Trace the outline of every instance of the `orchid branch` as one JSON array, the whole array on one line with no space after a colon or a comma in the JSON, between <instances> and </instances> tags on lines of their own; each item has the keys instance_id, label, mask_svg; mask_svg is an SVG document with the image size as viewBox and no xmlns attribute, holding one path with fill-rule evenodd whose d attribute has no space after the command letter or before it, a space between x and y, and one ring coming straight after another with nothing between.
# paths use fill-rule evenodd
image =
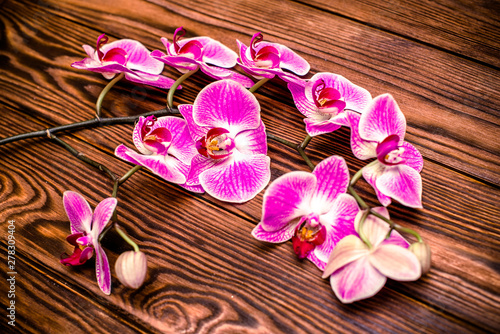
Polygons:
<instances>
[{"instance_id":1,"label":"orchid branch","mask_svg":"<svg viewBox=\"0 0 500 334\"><path fill-rule=\"evenodd\" d=\"M176 80L169 90L167 97L167 105L171 110L173 107L173 97L176 90L179 85L184 81L192 75L198 71L199 67L198 67L194 70L192 70L185 73L180 77Z\"/></svg>"},{"instance_id":2,"label":"orchid branch","mask_svg":"<svg viewBox=\"0 0 500 334\"><path fill-rule=\"evenodd\" d=\"M273 135L269 133L266 133L267 138L274 140L283 144L289 147L297 150L306 163L310 168L312 170L314 170L315 166L307 156L304 151L304 149L312 138L313 137L307 136L306 138L301 144L297 144L277 136Z\"/></svg>"},{"instance_id":3,"label":"orchid branch","mask_svg":"<svg viewBox=\"0 0 500 334\"><path fill-rule=\"evenodd\" d=\"M84 128L97 127L120 124L134 124L141 116L145 117L153 115L158 116L170 115L179 113L177 109L162 109L145 113L135 116L120 117L98 118L54 127L42 130L30 132L9 137L0 140L0 146L6 144L17 141L31 138L44 137L49 134L53 134L64 131L81 129Z\"/></svg>"},{"instance_id":4,"label":"orchid branch","mask_svg":"<svg viewBox=\"0 0 500 334\"><path fill-rule=\"evenodd\" d=\"M271 79L269 78L263 78L254 84L249 90L252 94L253 93L268 81Z\"/></svg>"},{"instance_id":5,"label":"orchid branch","mask_svg":"<svg viewBox=\"0 0 500 334\"><path fill-rule=\"evenodd\" d=\"M139 252L139 248L137 244L133 241L130 238L119 226L119 225L115 223L114 225L116 230L121 237L128 243L133 247L135 252Z\"/></svg>"},{"instance_id":6,"label":"orchid branch","mask_svg":"<svg viewBox=\"0 0 500 334\"><path fill-rule=\"evenodd\" d=\"M122 72L106 85L104 89L101 92L96 103L96 117L99 118L101 114L101 108L104 98L112 87L119 81L123 78L125 74Z\"/></svg>"}]
</instances>

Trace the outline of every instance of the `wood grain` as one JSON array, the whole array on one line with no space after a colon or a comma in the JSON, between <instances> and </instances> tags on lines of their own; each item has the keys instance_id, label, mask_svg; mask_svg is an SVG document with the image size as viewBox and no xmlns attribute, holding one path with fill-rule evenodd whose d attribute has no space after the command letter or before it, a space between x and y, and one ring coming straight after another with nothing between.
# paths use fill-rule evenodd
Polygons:
<instances>
[{"instance_id":1,"label":"wood grain","mask_svg":"<svg viewBox=\"0 0 500 334\"><path fill-rule=\"evenodd\" d=\"M32 139L0 147L0 226L5 229L7 220L16 220L18 286L16 301L18 332L29 333L348 333L495 333L500 331L500 190L500 164L498 92L498 30L494 29L500 13L488 12L489 3L458 2L416 3L412 1L371 2L259 1L87 1L0 1L0 137L93 118L95 100L107 82L99 74L71 69L70 64L84 56L81 44L93 44L97 35L105 31L112 39L135 38L151 49L162 49L161 35L171 39L174 29L183 24L189 36L208 35L235 49L235 38L247 43L254 31L263 31L267 40L283 43L300 53L311 63L312 72L336 71L375 94L389 92L395 96L408 120L407 140L416 145L424 156L423 185L423 210L410 210L394 202L389 209L396 222L419 231L433 248L433 266L430 273L415 283L390 282L373 298L349 305L340 304L314 264L296 259L290 243L271 245L257 241L249 234L260 219L263 192L247 203L232 205L215 200L208 195L194 195L141 170L120 188L118 216L120 224L149 257L148 275L144 286L137 290L127 289L113 276L113 294L104 297L96 283L93 261L77 269L59 265L59 254L72 250L65 240L70 227L61 202L64 190L79 191L93 206L110 195L113 185L106 175L74 158L46 138ZM305 136L303 121L284 83L274 79L256 92L267 131L299 143ZM89 157L108 166L120 176L131 166L113 157L114 148L121 143L133 148L130 124L60 134L61 138ZM108 93L103 106L106 116L133 115L165 107L166 91L120 82ZM353 157L349 147L349 128L314 138L306 150L315 164L334 153L345 157L352 174L365 164ZM288 171L309 169L295 151L269 140L272 180ZM175 95L175 103L190 103L211 80L199 72L183 84L184 89ZM121 252L131 249L112 229L102 241L112 265ZM378 205L372 189L362 180L355 187L370 205ZM0 248L3 260L7 247L6 238L1 237ZM166 67L164 74L175 79L180 74ZM437 15L451 24L447 27L432 19ZM7 293L0 293L0 305L8 304ZM4 332L12 330L3 319L0 326ZM3 279L0 286L5 292L8 284Z\"/></svg>"}]
</instances>

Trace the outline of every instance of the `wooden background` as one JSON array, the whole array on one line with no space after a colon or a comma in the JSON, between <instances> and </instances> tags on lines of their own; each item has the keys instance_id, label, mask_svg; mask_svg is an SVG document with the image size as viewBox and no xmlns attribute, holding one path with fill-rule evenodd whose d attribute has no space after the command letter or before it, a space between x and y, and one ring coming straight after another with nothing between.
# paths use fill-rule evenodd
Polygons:
<instances>
[{"instance_id":1,"label":"wooden background","mask_svg":"<svg viewBox=\"0 0 500 334\"><path fill-rule=\"evenodd\" d=\"M79 191L93 206L111 194L112 184L105 174L71 157L68 152L44 138L25 140L0 147L0 245L2 272L6 273L7 221L16 220L16 328L21 333L310 333L437 333L500 332L500 195L499 85L500 70L500 3L493 0L379 0L297 1L269 0L242 1L228 0L197 1L131 0L0 0L0 138L92 118L94 103L107 82L100 74L72 69L69 64L85 57L81 44L94 44L97 36L105 32L113 39L136 38L151 50L163 48L159 37L171 38L176 27L184 26L188 36L209 36L236 50L236 38L248 44L253 33L262 31L266 40L288 45L311 63L311 74L324 71L341 74L376 95L389 92L396 98L408 121L407 139L424 154L423 187L423 210L412 210L395 203L389 207L393 219L420 232L433 248L433 266L430 273L415 283L390 282L374 298L348 305L340 304L314 264L296 259L290 242L268 246L249 235L261 216L262 193L245 204L233 205L220 202L207 195L193 195L142 170L119 189L119 222L149 257L148 280L140 290L125 289L114 276L111 296L102 295L96 283L93 261L75 269L59 264L59 254L72 250L65 240L70 226L61 202L64 190ZM299 142L305 137L304 124L284 83L274 79L256 92L268 132ZM122 142L132 147L131 124L66 133L60 137L94 160L103 162L120 176L131 166L113 157L114 148ZM103 116L127 116L164 108L167 92L121 81L110 91L103 104ZM306 150L315 164L334 153L345 156L352 174L364 165L350 152L348 128L314 138ZM309 170L296 152L270 140L272 179L292 170ZM192 103L198 91L212 81L200 72L183 83L184 89L176 94L174 103ZM112 265L120 253L131 248L113 230L102 240ZM8 284L0 279L0 331L13 331L7 324ZM372 206L377 204L372 189L362 180L356 187ZM179 76L177 71L166 67L164 73L174 79Z\"/></svg>"}]
</instances>

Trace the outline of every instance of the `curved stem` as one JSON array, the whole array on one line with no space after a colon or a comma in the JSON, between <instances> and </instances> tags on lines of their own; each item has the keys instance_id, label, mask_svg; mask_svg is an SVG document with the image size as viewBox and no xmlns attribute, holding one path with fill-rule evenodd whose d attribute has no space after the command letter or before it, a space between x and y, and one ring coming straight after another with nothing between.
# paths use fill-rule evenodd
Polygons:
<instances>
[{"instance_id":1,"label":"curved stem","mask_svg":"<svg viewBox=\"0 0 500 334\"><path fill-rule=\"evenodd\" d=\"M254 84L249 90L252 94L253 93L268 81L271 79L269 78L263 78Z\"/></svg>"},{"instance_id":2,"label":"curved stem","mask_svg":"<svg viewBox=\"0 0 500 334\"><path fill-rule=\"evenodd\" d=\"M355 174L352 178L350 184L350 186L354 186L361 177L362 175L363 168L369 167L372 166L378 162L378 160L374 160L366 165L357 172Z\"/></svg>"},{"instance_id":3,"label":"curved stem","mask_svg":"<svg viewBox=\"0 0 500 334\"><path fill-rule=\"evenodd\" d=\"M388 218L372 210L370 210L370 214L371 214L381 219L389 224L391 228L386 238L390 237L390 234L394 229L400 232L408 233L411 234L416 237L418 242L423 242L423 240L419 234L415 231L409 228L404 227L397 224Z\"/></svg>"},{"instance_id":4,"label":"curved stem","mask_svg":"<svg viewBox=\"0 0 500 334\"><path fill-rule=\"evenodd\" d=\"M120 228L118 224L115 224L115 228L118 233L123 239L133 247L135 252L139 252L139 248L135 242L131 240L129 236Z\"/></svg>"},{"instance_id":5,"label":"curved stem","mask_svg":"<svg viewBox=\"0 0 500 334\"><path fill-rule=\"evenodd\" d=\"M167 97L167 105L169 108L173 108L173 97L176 90L179 85L188 78L192 75L198 71L199 67L197 69L189 71L185 73L180 77L176 80L169 90Z\"/></svg>"},{"instance_id":6,"label":"curved stem","mask_svg":"<svg viewBox=\"0 0 500 334\"><path fill-rule=\"evenodd\" d=\"M296 149L297 149L298 145L298 144L292 142L282 138L269 133L266 133L267 138L272 139L285 145L291 148Z\"/></svg>"},{"instance_id":7,"label":"curved stem","mask_svg":"<svg viewBox=\"0 0 500 334\"><path fill-rule=\"evenodd\" d=\"M363 199L359 196L351 185L349 185L348 188L348 190L350 193L355 199L362 210L366 210L370 208L369 207Z\"/></svg>"},{"instance_id":8,"label":"curved stem","mask_svg":"<svg viewBox=\"0 0 500 334\"><path fill-rule=\"evenodd\" d=\"M370 213L370 210L366 210L363 214L359 223L358 228L358 234L361 240L371 249L372 247L371 243L366 236L363 229L363 226L366 219Z\"/></svg>"},{"instance_id":9,"label":"curved stem","mask_svg":"<svg viewBox=\"0 0 500 334\"><path fill-rule=\"evenodd\" d=\"M311 161L309 158L305 153L305 149L311 140L313 136L307 135L304 140L301 144L297 146L297 150L301 156L304 160L311 170L311 171L314 170L315 166Z\"/></svg>"},{"instance_id":10,"label":"curved stem","mask_svg":"<svg viewBox=\"0 0 500 334\"><path fill-rule=\"evenodd\" d=\"M142 168L142 166L140 165L136 165L121 177L118 181L119 185L123 184L126 180L136 172Z\"/></svg>"},{"instance_id":11,"label":"curved stem","mask_svg":"<svg viewBox=\"0 0 500 334\"><path fill-rule=\"evenodd\" d=\"M56 133L64 131L73 130L84 128L96 127L120 124L134 124L140 116L146 117L152 115L159 116L179 114L178 109L161 109L159 110L145 113L135 116L120 117L98 118L80 122L59 126L46 129L17 135L5 138L0 140L0 146L9 143L25 139L49 136Z\"/></svg>"},{"instance_id":12,"label":"curved stem","mask_svg":"<svg viewBox=\"0 0 500 334\"><path fill-rule=\"evenodd\" d=\"M101 92L97 100L96 105L96 117L99 118L101 114L101 108L104 98L112 87L119 81L123 78L125 74L122 72L106 85L104 89Z\"/></svg>"}]
</instances>

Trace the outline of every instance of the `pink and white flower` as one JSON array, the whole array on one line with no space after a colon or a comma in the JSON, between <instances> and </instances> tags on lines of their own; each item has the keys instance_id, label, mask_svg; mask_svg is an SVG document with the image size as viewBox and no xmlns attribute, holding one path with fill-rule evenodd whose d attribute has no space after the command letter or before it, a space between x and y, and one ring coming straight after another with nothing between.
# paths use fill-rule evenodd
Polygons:
<instances>
[{"instance_id":1,"label":"pink and white flower","mask_svg":"<svg viewBox=\"0 0 500 334\"><path fill-rule=\"evenodd\" d=\"M343 157L333 156L324 160L317 165L312 173L300 171L289 172L273 181L264 194L262 221L252 230L252 235L259 240L275 243L279 243L292 239L294 250L299 258L308 258L323 271L325 267L330 253L339 240L350 234L354 234L354 219L359 209L358 205L353 197L345 193L349 183L349 172Z\"/></svg>"},{"instance_id":2,"label":"pink and white flower","mask_svg":"<svg viewBox=\"0 0 500 334\"><path fill-rule=\"evenodd\" d=\"M108 44L108 37L103 34L97 38L97 45L95 49L88 45L82 45L88 56L81 61L74 62L71 66L78 69L82 69L100 73L107 79L111 79L117 74L124 73L127 80L137 83L144 84L166 89L170 88L174 82L174 80L164 76L160 75L164 67L163 63L150 57L149 51L144 45L137 41L128 39L117 40Z\"/></svg>"},{"instance_id":3,"label":"pink and white flower","mask_svg":"<svg viewBox=\"0 0 500 334\"><path fill-rule=\"evenodd\" d=\"M151 57L175 68L181 73L185 73L199 68L204 73L213 78L218 80L225 79L230 79L238 82L248 88L252 86L253 82L250 78L229 69L236 65L237 54L233 51L219 42L209 37L197 37L181 40L185 33L183 26L175 30L172 44L164 36L161 40L166 49L166 54L158 50L152 52Z\"/></svg>"},{"instance_id":4,"label":"pink and white flower","mask_svg":"<svg viewBox=\"0 0 500 334\"><path fill-rule=\"evenodd\" d=\"M348 109L358 112L362 112L371 100L371 95L367 90L352 83L347 79L342 76L331 73L317 73L310 79L300 83L292 82L287 85L292 94L295 104L299 111L305 116L306 131L310 136L314 136L334 131L343 126L350 126L345 110Z\"/></svg>"},{"instance_id":5,"label":"pink and white flower","mask_svg":"<svg viewBox=\"0 0 500 334\"><path fill-rule=\"evenodd\" d=\"M332 289L341 302L348 303L372 297L382 289L388 278L400 281L415 281L421 276L421 268L419 260L408 248L408 244L397 231L392 231L390 238L385 239L390 229L389 225L381 219L370 214L361 226L363 232L371 244L371 248L355 235L350 235L341 240L333 250L324 271L323 278L330 276L330 281ZM356 231L359 232L360 220L365 211L360 211L355 221ZM374 208L378 213L389 218L386 208Z\"/></svg>"},{"instance_id":6,"label":"pink and white flower","mask_svg":"<svg viewBox=\"0 0 500 334\"><path fill-rule=\"evenodd\" d=\"M180 105L179 110L186 120L190 135L196 143L198 154L191 160L191 169L186 185L201 185L206 192L219 200L238 203L248 201L258 194L268 183L270 179L270 159L267 155L267 142L265 128L260 116L260 106L255 96L238 83L231 80L222 80L210 84L200 91L193 105Z\"/></svg>"},{"instance_id":7,"label":"pink and white flower","mask_svg":"<svg viewBox=\"0 0 500 334\"><path fill-rule=\"evenodd\" d=\"M270 79L277 75L286 82L300 82L302 79L291 73L283 71L284 68L300 76L307 74L309 72L310 66L306 60L287 47L277 43L264 42L262 33L259 32L253 35L249 47L237 40L239 52L238 64L248 73L257 79L269 78Z\"/></svg>"},{"instance_id":8,"label":"pink and white flower","mask_svg":"<svg viewBox=\"0 0 500 334\"><path fill-rule=\"evenodd\" d=\"M351 147L355 156L362 160L377 157L375 162L363 168L362 173L367 182L374 187L380 203L385 206L389 205L392 197L407 207L421 208L422 184L420 173L423 167L423 159L419 151L412 145L404 141L406 129L406 120L395 100L390 94L384 94L373 99L361 116L354 112L348 112L348 116L351 127Z\"/></svg>"},{"instance_id":9,"label":"pink and white flower","mask_svg":"<svg viewBox=\"0 0 500 334\"><path fill-rule=\"evenodd\" d=\"M140 117L133 131L133 141L137 149L140 153L128 148L122 144L115 149L115 155L131 163L143 166L155 174L170 182L175 183L193 192L203 192L203 189L198 185L186 185L187 178L190 170L191 160L197 153L194 142L189 134L185 120L177 117L167 116L156 119L154 115L147 117Z\"/></svg>"},{"instance_id":10,"label":"pink and white flower","mask_svg":"<svg viewBox=\"0 0 500 334\"><path fill-rule=\"evenodd\" d=\"M64 207L70 221L71 235L67 236L67 241L75 247L72 255L62 254L60 262L66 265L81 265L91 258L95 251L96 257L96 275L98 284L100 288L105 294L109 295L111 291L111 276L109 264L107 257L99 242L99 236L108 223L112 216L117 204L116 198L111 197L103 200L96 206L94 214L88 203L80 194L71 191L66 191L63 196L63 201Z\"/></svg>"}]
</instances>

